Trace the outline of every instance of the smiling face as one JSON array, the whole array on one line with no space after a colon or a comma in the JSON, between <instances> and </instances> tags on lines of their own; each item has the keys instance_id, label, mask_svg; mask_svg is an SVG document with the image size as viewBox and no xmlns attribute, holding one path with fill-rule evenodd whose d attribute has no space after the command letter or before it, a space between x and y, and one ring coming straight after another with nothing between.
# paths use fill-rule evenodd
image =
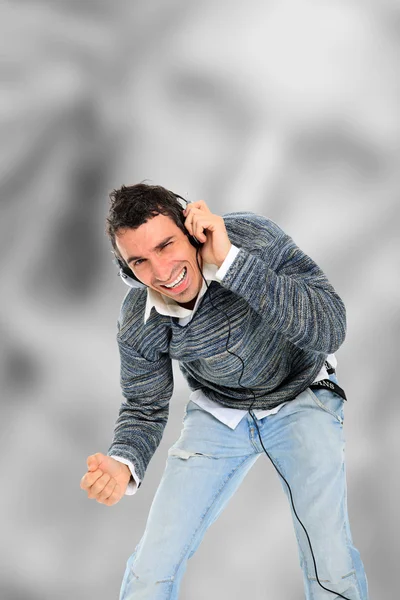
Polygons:
<instances>
[{"instance_id":1,"label":"smiling face","mask_svg":"<svg viewBox=\"0 0 400 600\"><path fill-rule=\"evenodd\" d=\"M170 217L159 214L136 229L131 228L120 230L116 236L116 244L120 254L138 279L147 286L173 299L179 304L187 308L193 308L203 282L196 260L196 248L190 243L189 239ZM198 258L200 266L203 266L200 252ZM182 280L173 287L167 287L177 282L183 276Z\"/></svg>"}]
</instances>

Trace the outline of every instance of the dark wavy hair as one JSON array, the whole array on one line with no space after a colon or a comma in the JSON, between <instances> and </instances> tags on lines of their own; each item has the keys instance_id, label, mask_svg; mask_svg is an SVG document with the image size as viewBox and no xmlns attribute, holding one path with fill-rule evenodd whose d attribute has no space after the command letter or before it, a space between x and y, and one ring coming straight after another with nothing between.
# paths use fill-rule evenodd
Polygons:
<instances>
[{"instance_id":1,"label":"dark wavy hair","mask_svg":"<svg viewBox=\"0 0 400 600\"><path fill-rule=\"evenodd\" d=\"M119 255L115 238L119 231L129 228L136 229L145 223L150 219L160 214L170 217L177 226L187 235L187 230L184 225L183 207L174 193L161 186L148 185L144 183L140 183L130 186L126 186L122 185L120 189L115 189L109 194L110 204L109 213L106 219L106 232L118 257Z\"/></svg>"}]
</instances>

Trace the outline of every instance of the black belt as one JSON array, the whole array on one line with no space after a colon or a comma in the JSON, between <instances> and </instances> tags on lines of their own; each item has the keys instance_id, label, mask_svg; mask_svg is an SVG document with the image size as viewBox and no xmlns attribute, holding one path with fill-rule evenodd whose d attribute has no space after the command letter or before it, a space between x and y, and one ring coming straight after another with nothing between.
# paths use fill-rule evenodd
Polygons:
<instances>
[{"instance_id":1,"label":"black belt","mask_svg":"<svg viewBox=\"0 0 400 600\"><path fill-rule=\"evenodd\" d=\"M343 389L338 385L334 382L329 379L325 379L315 382L308 387L313 390L320 389L329 389L338 395L342 398L347 401L346 395ZM335 373L335 369L330 365L328 361L325 361L325 367L328 374Z\"/></svg>"}]
</instances>

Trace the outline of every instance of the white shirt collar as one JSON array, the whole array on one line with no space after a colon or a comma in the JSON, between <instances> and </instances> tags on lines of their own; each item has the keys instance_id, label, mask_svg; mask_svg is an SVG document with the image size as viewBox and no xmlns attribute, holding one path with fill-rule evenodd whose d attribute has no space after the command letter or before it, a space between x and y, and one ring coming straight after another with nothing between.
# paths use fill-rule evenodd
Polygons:
<instances>
[{"instance_id":1,"label":"white shirt collar","mask_svg":"<svg viewBox=\"0 0 400 600\"><path fill-rule=\"evenodd\" d=\"M206 283L203 280L201 289L196 300L193 310L187 309L181 306L173 299L149 287L147 289L147 297L144 316L144 322L145 324L150 316L152 308L154 307L158 313L167 316L182 318L188 317L193 315L202 297L205 293L207 289ZM204 262L203 265L203 275L209 285L210 281L219 281L215 276L219 268L215 265Z\"/></svg>"}]
</instances>

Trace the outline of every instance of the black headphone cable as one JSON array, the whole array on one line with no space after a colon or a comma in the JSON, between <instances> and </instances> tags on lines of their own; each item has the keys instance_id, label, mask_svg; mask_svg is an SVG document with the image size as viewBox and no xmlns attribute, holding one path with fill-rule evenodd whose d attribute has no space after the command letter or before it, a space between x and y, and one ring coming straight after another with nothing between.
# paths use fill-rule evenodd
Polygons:
<instances>
[{"instance_id":1,"label":"black headphone cable","mask_svg":"<svg viewBox=\"0 0 400 600\"><path fill-rule=\"evenodd\" d=\"M240 360L242 364L242 372L237 383L246 391L250 391L253 395L253 400L248 411L252 418L256 426L259 438L263 449L265 453L270 460L275 469L287 486L289 491L292 507L295 515L306 535L311 552L317 581L320 586L325 590L332 593L345 600L351 600L343 595L324 586L320 581L318 575L316 562L310 538L306 528L300 519L295 508L291 487L286 479L275 464L263 443L257 421L252 410L251 409L257 397L251 388L247 388L240 383L244 372L245 365L241 357L229 350L228 345L231 333L230 320L228 316L224 310L220 309L228 321L229 332L226 344L226 351ZM210 288L202 272L198 259L198 253L201 246L197 246L196 251L196 261L201 275L206 285L209 299L215 311L218 310L211 299L211 295Z\"/></svg>"}]
</instances>

